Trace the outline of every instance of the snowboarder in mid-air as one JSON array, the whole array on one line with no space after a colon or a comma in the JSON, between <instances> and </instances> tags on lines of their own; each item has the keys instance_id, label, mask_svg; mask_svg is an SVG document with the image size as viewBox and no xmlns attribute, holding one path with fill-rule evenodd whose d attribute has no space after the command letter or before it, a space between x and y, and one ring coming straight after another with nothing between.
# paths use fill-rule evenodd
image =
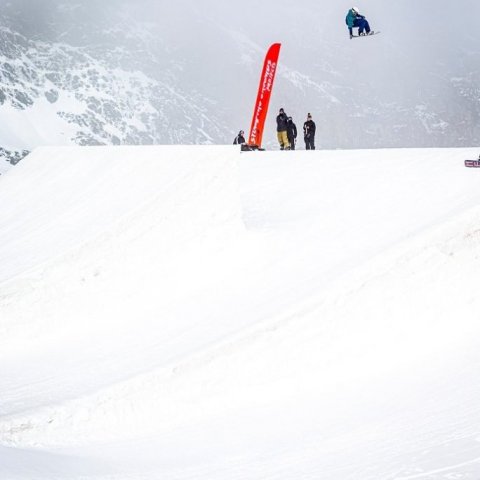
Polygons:
<instances>
[{"instance_id":1,"label":"snowboarder in mid-air","mask_svg":"<svg viewBox=\"0 0 480 480\"><path fill-rule=\"evenodd\" d=\"M359 13L359 7L352 7L348 12L345 20L348 27L350 38L351 39L354 37L353 32L353 28L358 28L358 36L373 35L374 31L370 29L369 23L364 16Z\"/></svg>"}]
</instances>

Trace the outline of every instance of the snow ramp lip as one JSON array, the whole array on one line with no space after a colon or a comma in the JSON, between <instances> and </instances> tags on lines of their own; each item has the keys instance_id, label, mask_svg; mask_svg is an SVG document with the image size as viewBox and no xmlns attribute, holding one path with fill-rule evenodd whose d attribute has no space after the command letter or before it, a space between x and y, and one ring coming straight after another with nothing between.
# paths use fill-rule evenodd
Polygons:
<instances>
[{"instance_id":1,"label":"snow ramp lip","mask_svg":"<svg viewBox=\"0 0 480 480\"><path fill-rule=\"evenodd\" d=\"M137 221L137 228L150 229L153 223L176 215L175 210L179 209L196 219L191 235L198 233L198 228L210 228L215 223L241 221L237 166L239 150L230 146L171 146L64 147L39 147L0 180L0 201L3 205L0 220L1 263L0 282L5 281L89 242L93 239L114 229L123 221L123 228L117 234L132 232L131 223ZM141 212L147 208L149 217ZM184 225L186 235L188 226Z\"/></svg>"}]
</instances>

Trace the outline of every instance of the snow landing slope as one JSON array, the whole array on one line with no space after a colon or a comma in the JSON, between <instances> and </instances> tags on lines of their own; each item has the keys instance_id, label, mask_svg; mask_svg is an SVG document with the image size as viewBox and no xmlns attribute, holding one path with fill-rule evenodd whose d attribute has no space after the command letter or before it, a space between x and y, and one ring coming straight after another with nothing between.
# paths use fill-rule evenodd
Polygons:
<instances>
[{"instance_id":1,"label":"snow landing slope","mask_svg":"<svg viewBox=\"0 0 480 480\"><path fill-rule=\"evenodd\" d=\"M463 160L477 153L469 149L287 152L239 153L235 147L163 147L40 148L0 179L0 366L0 477L8 479L311 479L477 479L480 474L480 294L480 173L463 167Z\"/></svg>"}]
</instances>

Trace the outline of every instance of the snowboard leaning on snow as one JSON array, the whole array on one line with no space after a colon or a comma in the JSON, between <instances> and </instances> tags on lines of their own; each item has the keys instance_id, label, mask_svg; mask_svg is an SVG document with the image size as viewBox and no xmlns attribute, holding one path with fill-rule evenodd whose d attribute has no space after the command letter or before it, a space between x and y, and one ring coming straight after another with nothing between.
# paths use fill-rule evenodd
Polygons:
<instances>
[{"instance_id":1,"label":"snowboard leaning on snow","mask_svg":"<svg viewBox=\"0 0 480 480\"><path fill-rule=\"evenodd\" d=\"M465 160L465 166L467 167L476 168L480 168L480 158L477 160Z\"/></svg>"}]
</instances>

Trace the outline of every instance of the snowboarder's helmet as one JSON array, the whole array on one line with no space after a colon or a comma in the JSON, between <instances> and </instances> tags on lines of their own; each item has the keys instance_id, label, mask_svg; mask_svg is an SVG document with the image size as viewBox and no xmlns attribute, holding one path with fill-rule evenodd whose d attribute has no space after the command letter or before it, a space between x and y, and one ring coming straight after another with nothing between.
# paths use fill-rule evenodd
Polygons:
<instances>
[{"instance_id":1,"label":"snowboarder's helmet","mask_svg":"<svg viewBox=\"0 0 480 480\"><path fill-rule=\"evenodd\" d=\"M244 135L244 131L242 129L239 133L240 135Z\"/></svg>"},{"instance_id":2,"label":"snowboarder's helmet","mask_svg":"<svg viewBox=\"0 0 480 480\"><path fill-rule=\"evenodd\" d=\"M359 12L359 8L355 6L353 8L352 6L352 11L353 9L354 13L358 14Z\"/></svg>"}]
</instances>

